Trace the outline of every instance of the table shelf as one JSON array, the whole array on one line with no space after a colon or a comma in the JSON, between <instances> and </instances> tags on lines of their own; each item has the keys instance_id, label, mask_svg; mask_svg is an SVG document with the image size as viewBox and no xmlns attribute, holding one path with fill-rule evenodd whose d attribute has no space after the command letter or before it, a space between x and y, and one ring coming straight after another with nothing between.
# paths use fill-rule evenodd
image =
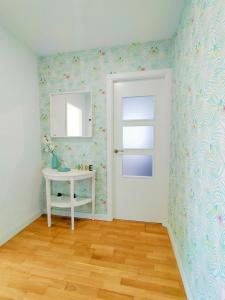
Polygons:
<instances>
[{"instance_id":1,"label":"table shelf","mask_svg":"<svg viewBox=\"0 0 225 300\"><path fill-rule=\"evenodd\" d=\"M64 196L60 197L52 195L51 198L51 207L66 208L70 208L71 206L71 200L69 196ZM77 197L78 198L74 198L72 204L73 207L76 207L87 204L92 202L92 200L91 198Z\"/></svg>"}]
</instances>

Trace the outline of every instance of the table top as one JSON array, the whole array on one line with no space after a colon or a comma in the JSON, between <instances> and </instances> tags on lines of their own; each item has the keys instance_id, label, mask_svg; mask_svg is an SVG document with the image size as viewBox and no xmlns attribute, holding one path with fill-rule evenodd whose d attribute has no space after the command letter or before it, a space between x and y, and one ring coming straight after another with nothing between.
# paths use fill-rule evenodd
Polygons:
<instances>
[{"instance_id":1,"label":"table top","mask_svg":"<svg viewBox=\"0 0 225 300\"><path fill-rule=\"evenodd\" d=\"M82 170L72 169L70 171L66 172L61 172L55 169L48 168L44 168L42 171L43 174L45 178L49 179L62 181L69 180L79 180L87 178L94 177L96 172L95 170L91 171Z\"/></svg>"}]
</instances>

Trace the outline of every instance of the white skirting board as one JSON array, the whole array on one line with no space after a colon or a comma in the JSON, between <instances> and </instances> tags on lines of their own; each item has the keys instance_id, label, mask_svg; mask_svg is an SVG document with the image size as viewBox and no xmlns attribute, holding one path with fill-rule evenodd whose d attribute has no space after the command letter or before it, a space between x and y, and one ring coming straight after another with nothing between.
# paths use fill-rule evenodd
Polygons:
<instances>
[{"instance_id":1,"label":"white skirting board","mask_svg":"<svg viewBox=\"0 0 225 300\"><path fill-rule=\"evenodd\" d=\"M71 210L66 210L54 208L52 210L52 215L62 216L69 217L71 216L70 211ZM92 217L91 213L76 212L75 210L75 217L79 218L92 219ZM95 214L95 219L98 220L108 221L112 221L113 220L109 218L107 214ZM47 213L46 209L45 208L43 213Z\"/></svg>"},{"instance_id":2,"label":"white skirting board","mask_svg":"<svg viewBox=\"0 0 225 300\"><path fill-rule=\"evenodd\" d=\"M24 222L13 229L5 233L4 234L4 235L0 237L0 246L1 246L5 243L12 238L26 227L29 225L38 218L42 215L42 212L37 212L32 216L30 217L25 221Z\"/></svg>"},{"instance_id":3,"label":"white skirting board","mask_svg":"<svg viewBox=\"0 0 225 300\"><path fill-rule=\"evenodd\" d=\"M193 296L187 280L186 277L186 276L181 259L177 249L176 243L172 230L170 226L167 226L167 228L172 245L175 255L179 270L181 275L185 290L188 300L195 300Z\"/></svg>"},{"instance_id":4,"label":"white skirting board","mask_svg":"<svg viewBox=\"0 0 225 300\"><path fill-rule=\"evenodd\" d=\"M0 246L1 246L6 243L6 242L12 238L30 224L37 219L44 213L46 213L46 210L45 210L35 214L26 220L26 221L19 225L15 228L14 229L7 232L2 236L0 238ZM58 209L54 209L52 215L65 216L71 217L70 216L70 211L65 211L61 209L57 210ZM75 217L79 218L92 219L92 215L89 213L83 213L75 212ZM107 214L96 214L95 216L96 220L111 221Z\"/></svg>"}]
</instances>

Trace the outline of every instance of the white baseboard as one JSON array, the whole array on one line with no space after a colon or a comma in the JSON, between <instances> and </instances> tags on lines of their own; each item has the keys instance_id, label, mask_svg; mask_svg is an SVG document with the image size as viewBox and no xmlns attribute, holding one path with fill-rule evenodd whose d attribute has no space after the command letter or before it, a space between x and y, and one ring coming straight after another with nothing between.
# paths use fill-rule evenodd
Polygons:
<instances>
[{"instance_id":1,"label":"white baseboard","mask_svg":"<svg viewBox=\"0 0 225 300\"><path fill-rule=\"evenodd\" d=\"M178 266L182 279L186 293L188 300L194 300L194 298L191 291L190 287L188 283L181 259L179 253L177 249L176 243L172 230L170 226L167 226L167 228L172 245L175 255Z\"/></svg>"},{"instance_id":2,"label":"white baseboard","mask_svg":"<svg viewBox=\"0 0 225 300\"><path fill-rule=\"evenodd\" d=\"M42 211L35 214L31 217L21 224L17 226L13 229L5 233L4 235L0 237L0 246L1 246L6 243L6 242L12 238L26 227L29 225L38 218L44 213L46 213L46 210ZM57 210L58 209L54 209L52 213L53 215L64 216L70 217L70 212L61 209ZM89 213L83 213L75 212L75 217L79 218L92 219L92 215ZM96 214L95 217L96 220L111 221L111 220L107 214Z\"/></svg>"},{"instance_id":3,"label":"white baseboard","mask_svg":"<svg viewBox=\"0 0 225 300\"><path fill-rule=\"evenodd\" d=\"M5 233L4 234L4 235L0 237L0 246L2 246L4 244L13 237L38 218L42 215L42 212L38 212L36 213L30 217L25 221L21 224L20 224L14 228Z\"/></svg>"},{"instance_id":4,"label":"white baseboard","mask_svg":"<svg viewBox=\"0 0 225 300\"><path fill-rule=\"evenodd\" d=\"M54 208L52 211L52 215L63 216L68 217L72 216L71 215L69 210L66 211L66 210ZM89 213L75 212L75 217L79 218L92 219L92 217L91 213ZM95 218L96 220L111 221L111 220L107 214L95 214ZM44 209L44 213L47 214L46 209Z\"/></svg>"}]
</instances>

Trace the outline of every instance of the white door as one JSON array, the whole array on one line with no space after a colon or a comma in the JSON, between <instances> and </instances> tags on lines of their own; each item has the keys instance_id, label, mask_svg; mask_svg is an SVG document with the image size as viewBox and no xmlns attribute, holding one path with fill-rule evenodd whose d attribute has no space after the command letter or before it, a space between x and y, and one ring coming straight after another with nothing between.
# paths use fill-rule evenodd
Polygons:
<instances>
[{"instance_id":1,"label":"white door","mask_svg":"<svg viewBox=\"0 0 225 300\"><path fill-rule=\"evenodd\" d=\"M131 81L117 82L114 83L114 139L113 186L114 190L113 205L113 217L119 219L144 221L166 223L168 192L169 146L169 122L170 110L169 95L165 94L168 91L166 79L161 78L159 79L152 79Z\"/></svg>"}]
</instances>

